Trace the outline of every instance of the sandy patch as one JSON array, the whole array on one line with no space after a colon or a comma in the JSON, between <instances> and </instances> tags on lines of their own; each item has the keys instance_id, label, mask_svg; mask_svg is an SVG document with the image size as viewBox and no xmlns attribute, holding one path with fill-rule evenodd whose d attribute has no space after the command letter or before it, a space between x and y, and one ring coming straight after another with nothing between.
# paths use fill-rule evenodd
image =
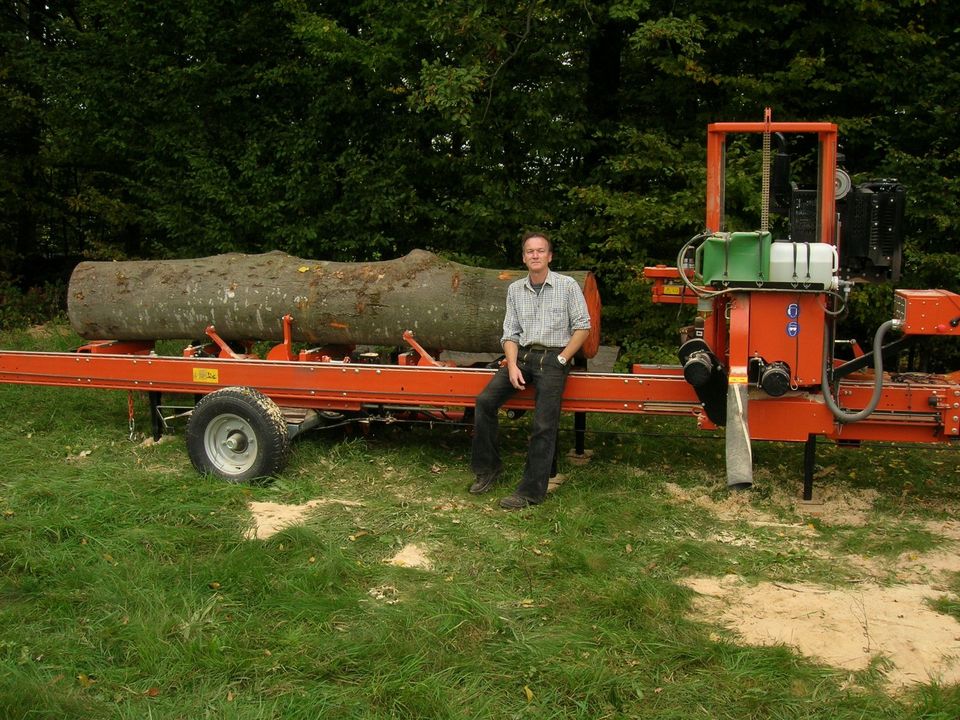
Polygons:
<instances>
[{"instance_id":1,"label":"sandy patch","mask_svg":"<svg viewBox=\"0 0 960 720\"><path fill-rule=\"evenodd\" d=\"M708 488L702 487L684 488L674 483L667 482L664 487L670 497L679 503L690 503L706 510L723 519L733 521L740 520L766 522L775 522L776 518L751 506L749 492L732 492L719 500L713 499L709 494Z\"/></svg>"},{"instance_id":2,"label":"sandy patch","mask_svg":"<svg viewBox=\"0 0 960 720\"><path fill-rule=\"evenodd\" d=\"M432 506L432 510L438 512L457 512L471 509L471 505L462 501L454 499L449 499Z\"/></svg>"},{"instance_id":3,"label":"sandy patch","mask_svg":"<svg viewBox=\"0 0 960 720\"><path fill-rule=\"evenodd\" d=\"M949 574L960 572L960 559L955 550L941 550L919 555L912 553L907 553L900 556L897 562L896 575L901 581L918 582L926 582L937 585Z\"/></svg>"},{"instance_id":4,"label":"sandy patch","mask_svg":"<svg viewBox=\"0 0 960 720\"><path fill-rule=\"evenodd\" d=\"M753 526L804 530L808 529L804 522L788 523L782 522L772 514L754 507L751 503L751 494L747 492L732 492L719 499L712 498L706 487L684 488L673 483L666 483L664 487L668 494L675 502L692 504L706 510L720 519L730 522L744 522Z\"/></svg>"},{"instance_id":5,"label":"sandy patch","mask_svg":"<svg viewBox=\"0 0 960 720\"><path fill-rule=\"evenodd\" d=\"M960 683L960 623L951 617L932 611L926 602L944 594L928 585L907 585L883 587L866 583L839 589L828 588L811 584L781 584L762 582L751 587L734 574L721 578L689 578L684 583L700 594L694 606L709 621L714 621L734 631L750 644L763 645L786 644L819 661L853 671L865 669L874 657L880 656L890 660L886 675L891 688L936 680L945 683Z\"/></svg>"},{"instance_id":6,"label":"sandy patch","mask_svg":"<svg viewBox=\"0 0 960 720\"><path fill-rule=\"evenodd\" d=\"M840 561L850 568L858 580L872 581L881 584L895 583L900 584L912 583L929 585L937 590L948 591L954 577L960 573L960 554L957 549L960 544L957 537L958 523L954 521L927 521L922 524L931 533L943 538L943 543L937 548L925 553L906 551L894 558L878 557L869 557L857 554L836 554L828 548L806 546L808 550L817 557Z\"/></svg>"},{"instance_id":7,"label":"sandy patch","mask_svg":"<svg viewBox=\"0 0 960 720\"><path fill-rule=\"evenodd\" d=\"M325 499L315 499L299 505L293 505L268 502L259 502L253 501L248 504L254 524L247 531L244 536L248 540L269 538L284 528L302 523L305 517L315 508L330 505L336 505L350 507L362 507L362 503L347 500Z\"/></svg>"},{"instance_id":8,"label":"sandy patch","mask_svg":"<svg viewBox=\"0 0 960 720\"><path fill-rule=\"evenodd\" d=\"M31 338L38 339L45 339L53 337L66 337L69 333L69 329L55 323L44 323L31 326L27 329L27 333Z\"/></svg>"},{"instance_id":9,"label":"sandy patch","mask_svg":"<svg viewBox=\"0 0 960 720\"><path fill-rule=\"evenodd\" d=\"M377 601L382 602L388 605L393 605L400 602L399 593L396 587L389 585L382 585L368 590L368 596Z\"/></svg>"},{"instance_id":10,"label":"sandy patch","mask_svg":"<svg viewBox=\"0 0 960 720\"><path fill-rule=\"evenodd\" d=\"M548 486L547 491L549 493L555 492L559 487L567 481L567 476L561 473L557 473L557 474L550 478L548 482Z\"/></svg>"},{"instance_id":11,"label":"sandy patch","mask_svg":"<svg viewBox=\"0 0 960 720\"><path fill-rule=\"evenodd\" d=\"M72 454L66 456L65 461L69 463L75 463L84 461L92 454L92 450L82 450Z\"/></svg>"},{"instance_id":12,"label":"sandy patch","mask_svg":"<svg viewBox=\"0 0 960 720\"><path fill-rule=\"evenodd\" d=\"M875 503L879 497L879 492L874 489L859 489L855 490L831 485L817 485L814 490L813 501L809 503L804 502L798 498L791 498L784 494L782 502L786 501L801 515L815 517L828 524L861 527L868 523Z\"/></svg>"},{"instance_id":13,"label":"sandy patch","mask_svg":"<svg viewBox=\"0 0 960 720\"><path fill-rule=\"evenodd\" d=\"M774 528L790 546L803 547L817 556L839 559L857 575L857 579L842 589L803 583L762 582L751 586L736 574L720 578L691 578L684 582L699 594L694 608L701 619L730 629L747 643L757 645L785 644L818 661L851 671L865 670L877 658L891 690L912 684L934 681L960 683L960 624L953 617L935 612L928 603L949 594L949 583L960 570L960 553L955 552L960 539L960 521L927 521L924 528L944 539L944 544L928 553L906 552L893 559L855 555L835 556L808 540L820 535L809 522L811 516L826 524L858 528L869 524L878 495L878 491L818 484L813 503L805 503L796 495L776 487L764 501L765 509L753 507L751 493L733 493L715 500L707 487L686 488L667 483L666 490L673 501L701 507L725 522L740 522L756 528ZM765 545L764 539L740 531L721 530L706 539L729 545L751 547Z\"/></svg>"},{"instance_id":14,"label":"sandy patch","mask_svg":"<svg viewBox=\"0 0 960 720\"><path fill-rule=\"evenodd\" d=\"M942 521L927 521L923 524L929 532L942 536L950 540L960 542L960 521L950 520L944 520Z\"/></svg>"},{"instance_id":15,"label":"sandy patch","mask_svg":"<svg viewBox=\"0 0 960 720\"><path fill-rule=\"evenodd\" d=\"M960 556L957 552L955 543L950 542L944 547L926 553L906 552L899 555L890 571L898 582L927 583L939 588L950 580L954 574L960 573Z\"/></svg>"},{"instance_id":16,"label":"sandy patch","mask_svg":"<svg viewBox=\"0 0 960 720\"><path fill-rule=\"evenodd\" d=\"M800 527L804 518L813 516L830 525L863 526L867 524L871 512L879 493L874 489L853 490L831 486L825 486L816 489L813 503L806 503L800 499L799 493L792 495L780 488L773 489L769 498L765 501L785 514L795 516L799 522L793 526ZM743 521L753 525L765 526L791 527L791 523L782 523L771 513L758 509L751 504L752 496L750 492L732 492L719 499L712 498L707 487L684 488L674 483L666 483L664 488L675 501L694 504L727 521Z\"/></svg>"},{"instance_id":17,"label":"sandy patch","mask_svg":"<svg viewBox=\"0 0 960 720\"><path fill-rule=\"evenodd\" d=\"M156 441L152 436L148 436L142 440L139 444L140 447L146 448L164 444L168 444L176 440L176 436L169 434L164 434Z\"/></svg>"},{"instance_id":18,"label":"sandy patch","mask_svg":"<svg viewBox=\"0 0 960 720\"><path fill-rule=\"evenodd\" d=\"M423 569L424 570L431 570L433 566L432 560L426 555L425 551L422 547L415 544L407 544L395 555L391 558L384 559L384 562L399 567Z\"/></svg>"}]
</instances>

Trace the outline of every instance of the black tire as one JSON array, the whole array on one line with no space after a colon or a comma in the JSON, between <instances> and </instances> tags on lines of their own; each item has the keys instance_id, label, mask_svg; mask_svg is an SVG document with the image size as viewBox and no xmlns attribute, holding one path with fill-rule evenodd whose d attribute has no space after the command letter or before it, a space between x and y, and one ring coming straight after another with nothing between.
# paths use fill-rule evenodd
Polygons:
<instances>
[{"instance_id":1,"label":"black tire","mask_svg":"<svg viewBox=\"0 0 960 720\"><path fill-rule=\"evenodd\" d=\"M279 472L285 464L290 445L285 420L278 406L270 399L255 389L246 387L227 387L204 396L195 406L186 429L187 450L194 467L201 473L214 475L232 483L243 483L272 476Z\"/></svg>"}]
</instances>

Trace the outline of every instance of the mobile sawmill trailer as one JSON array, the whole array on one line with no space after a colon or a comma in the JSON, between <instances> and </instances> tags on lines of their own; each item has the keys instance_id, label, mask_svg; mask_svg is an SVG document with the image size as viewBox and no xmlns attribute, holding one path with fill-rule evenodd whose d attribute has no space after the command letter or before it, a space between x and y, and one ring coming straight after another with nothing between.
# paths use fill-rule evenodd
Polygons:
<instances>
[{"instance_id":1,"label":"mobile sawmill trailer","mask_svg":"<svg viewBox=\"0 0 960 720\"><path fill-rule=\"evenodd\" d=\"M687 415L703 430L725 427L727 482L733 488L752 484L752 440L805 442L804 496L810 499L817 437L852 444L868 441L954 443L960 439L960 374L901 373L896 366L883 367L884 357L911 338L922 336L960 336L960 295L944 290L896 290L895 315L878 329L871 349L840 361L835 326L853 282L872 277L897 277L902 257L903 187L891 180L854 185L837 164L837 126L829 123L773 122L768 111L763 122L710 124L707 131L706 230L680 246L676 265L645 268L655 302L694 305L697 313L678 352L679 366L634 365L629 373L593 373L574 368L564 393L563 410L576 413L579 444L587 413ZM157 354L155 340L117 337L92 340L73 352L0 351L0 382L120 390L149 396L154 437L163 432L164 395L193 396L186 432L187 450L196 469L236 483L273 475L283 468L291 439L303 431L348 417L387 421L415 417L440 421L469 419L474 400L496 370L492 367L457 367L437 359L443 347L423 347L413 332L402 333L406 345L389 360L342 345L302 348L294 339L305 312L302 302L269 320L283 337L259 358L249 352L253 342L231 343L218 333L215 306L192 333L205 341L190 344L177 356ZM725 153L727 137L736 134L760 135L763 147L762 217L759 230L740 231L727 228L724 215ZM807 188L785 182L787 136L814 137L819 154L816 186ZM789 214L789 236L775 239L768 225L771 210ZM525 390L506 405L510 411L533 407L533 390ZM410 327L421 325L418 309L410 306Z\"/></svg>"}]
</instances>

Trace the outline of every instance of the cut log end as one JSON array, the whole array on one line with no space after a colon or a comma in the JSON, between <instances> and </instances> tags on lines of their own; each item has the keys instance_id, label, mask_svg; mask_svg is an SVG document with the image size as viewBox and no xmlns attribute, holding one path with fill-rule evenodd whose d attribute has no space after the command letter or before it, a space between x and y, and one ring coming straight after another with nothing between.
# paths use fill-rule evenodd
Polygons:
<instances>
[{"instance_id":1,"label":"cut log end","mask_svg":"<svg viewBox=\"0 0 960 720\"><path fill-rule=\"evenodd\" d=\"M591 331L580 351L583 356L589 359L594 357L598 352L600 344L602 305L595 277L592 273L587 272L582 283L582 288L586 302L591 322Z\"/></svg>"}]
</instances>

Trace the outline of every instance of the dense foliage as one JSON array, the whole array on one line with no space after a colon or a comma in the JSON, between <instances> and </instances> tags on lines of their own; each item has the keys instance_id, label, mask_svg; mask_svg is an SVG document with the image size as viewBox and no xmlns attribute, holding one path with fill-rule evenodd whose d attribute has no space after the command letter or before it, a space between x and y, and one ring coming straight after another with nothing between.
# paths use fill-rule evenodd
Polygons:
<instances>
[{"instance_id":1,"label":"dense foliage","mask_svg":"<svg viewBox=\"0 0 960 720\"><path fill-rule=\"evenodd\" d=\"M759 120L768 105L778 120L829 120L840 124L847 167L856 178L897 177L910 188L907 285L958 287L960 275L956 244L960 120L954 108L960 89L960 4L934 0L827 0L775 3L752 0L523 0L517 3L356 0L6 0L0 30L0 273L36 282L61 277L76 258L175 257L280 249L309 258L352 260L393 257L420 246L463 260L496 266L517 264L516 240L522 228L549 228L558 242L557 268L594 268L602 280L608 341L661 336L674 321L652 312L638 278L642 265L667 260L703 223L705 124L717 120ZM756 228L759 185L751 181L728 191L729 215ZM756 146L732 146L730 161L757 175Z\"/></svg>"}]
</instances>

